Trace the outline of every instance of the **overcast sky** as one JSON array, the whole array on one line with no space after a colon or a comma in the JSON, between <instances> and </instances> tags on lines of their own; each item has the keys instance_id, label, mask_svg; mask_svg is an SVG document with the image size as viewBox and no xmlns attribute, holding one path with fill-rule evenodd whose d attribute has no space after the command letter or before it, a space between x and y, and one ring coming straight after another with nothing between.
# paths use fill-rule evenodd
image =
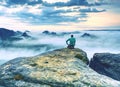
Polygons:
<instances>
[{"instance_id":1,"label":"overcast sky","mask_svg":"<svg viewBox=\"0 0 120 87\"><path fill-rule=\"evenodd\" d=\"M120 29L120 0L0 0L0 27L9 28L7 29L22 30L56 30L54 31L61 30L77 30L104 29Z\"/></svg>"}]
</instances>

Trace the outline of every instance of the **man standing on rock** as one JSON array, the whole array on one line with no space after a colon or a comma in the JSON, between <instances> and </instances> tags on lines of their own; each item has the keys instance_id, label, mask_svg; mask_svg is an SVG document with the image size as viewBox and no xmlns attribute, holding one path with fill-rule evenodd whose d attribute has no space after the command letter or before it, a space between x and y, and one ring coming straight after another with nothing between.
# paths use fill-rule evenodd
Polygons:
<instances>
[{"instance_id":1,"label":"man standing on rock","mask_svg":"<svg viewBox=\"0 0 120 87\"><path fill-rule=\"evenodd\" d=\"M71 49L75 49L74 48L76 41L76 40L73 35L71 35L71 39L70 37L66 42L67 46L68 44L67 48Z\"/></svg>"}]
</instances>

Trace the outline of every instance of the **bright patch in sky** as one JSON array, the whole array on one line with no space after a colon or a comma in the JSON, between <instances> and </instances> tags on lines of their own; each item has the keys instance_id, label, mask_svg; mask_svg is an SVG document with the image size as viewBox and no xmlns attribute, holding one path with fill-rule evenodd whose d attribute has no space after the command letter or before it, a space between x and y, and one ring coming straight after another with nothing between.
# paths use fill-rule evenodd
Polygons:
<instances>
[{"instance_id":1,"label":"bright patch in sky","mask_svg":"<svg viewBox=\"0 0 120 87\"><path fill-rule=\"evenodd\" d=\"M65 3L69 1L70 0L43 0L44 2L51 3L61 2L65 2Z\"/></svg>"},{"instance_id":2,"label":"bright patch in sky","mask_svg":"<svg viewBox=\"0 0 120 87\"><path fill-rule=\"evenodd\" d=\"M64 16L72 16L70 17L81 14L77 12L71 12L69 13L65 13L67 14L62 13L59 15Z\"/></svg>"},{"instance_id":3,"label":"bright patch in sky","mask_svg":"<svg viewBox=\"0 0 120 87\"><path fill-rule=\"evenodd\" d=\"M93 27L97 26L95 27L104 26L114 26L112 25L117 26L120 24L120 20L117 19L120 19L120 15L111 13L103 12L105 13L93 14L89 14L90 17L89 17L87 22L86 23L87 26L93 26L91 27L95 26Z\"/></svg>"},{"instance_id":4,"label":"bright patch in sky","mask_svg":"<svg viewBox=\"0 0 120 87\"><path fill-rule=\"evenodd\" d=\"M15 29L25 29L25 30L29 29L34 30L39 29L37 30L46 29L59 29L63 30L65 29L69 30L70 29L74 30L74 29L78 30L79 29L84 29L80 27L88 27L86 28L95 27L109 27L113 26L119 28L120 28L120 12L119 7L120 9L119 3L120 5L120 0L16 0L4 0L0 1L0 27Z\"/></svg>"}]
</instances>

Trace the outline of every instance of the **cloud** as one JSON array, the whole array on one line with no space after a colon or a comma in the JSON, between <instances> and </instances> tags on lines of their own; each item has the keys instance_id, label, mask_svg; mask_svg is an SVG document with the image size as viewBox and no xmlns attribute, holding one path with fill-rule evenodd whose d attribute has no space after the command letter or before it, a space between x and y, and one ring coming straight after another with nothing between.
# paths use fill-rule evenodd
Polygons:
<instances>
[{"instance_id":1,"label":"cloud","mask_svg":"<svg viewBox=\"0 0 120 87\"><path fill-rule=\"evenodd\" d=\"M97 6L107 4L111 1L107 0L63 0L65 1L61 0L1 0L0 3L2 5L10 6L13 5L23 5L27 4L28 5L32 5L41 4L45 6L61 6L59 7L64 6ZM116 4L116 1L112 1L115 2Z\"/></svg>"},{"instance_id":2,"label":"cloud","mask_svg":"<svg viewBox=\"0 0 120 87\"><path fill-rule=\"evenodd\" d=\"M69 1L70 0L41 0L44 2L48 3L52 3L63 2L65 3Z\"/></svg>"},{"instance_id":3,"label":"cloud","mask_svg":"<svg viewBox=\"0 0 120 87\"><path fill-rule=\"evenodd\" d=\"M103 9L99 9L99 10L95 8L84 8L86 9L81 9L78 11L83 12L90 13L88 12L94 13L92 12L96 13L99 12L103 12L107 10Z\"/></svg>"},{"instance_id":4,"label":"cloud","mask_svg":"<svg viewBox=\"0 0 120 87\"><path fill-rule=\"evenodd\" d=\"M24 23L23 21L19 21L18 19L10 17L0 16L0 20L1 18L0 23L0 27L1 27L5 28L3 27L10 29L28 29L29 25L28 23Z\"/></svg>"},{"instance_id":5,"label":"cloud","mask_svg":"<svg viewBox=\"0 0 120 87\"><path fill-rule=\"evenodd\" d=\"M108 5L110 2L110 0L88 0L88 1L91 6L95 6Z\"/></svg>"},{"instance_id":6,"label":"cloud","mask_svg":"<svg viewBox=\"0 0 120 87\"><path fill-rule=\"evenodd\" d=\"M0 3L0 5L7 5L7 2L5 0L1 0Z\"/></svg>"},{"instance_id":7,"label":"cloud","mask_svg":"<svg viewBox=\"0 0 120 87\"><path fill-rule=\"evenodd\" d=\"M70 0L67 2L60 2L52 3L44 2L42 3L46 6L61 6L59 7L64 6L77 6L75 5L80 6L85 6L89 5L87 1L85 0Z\"/></svg>"},{"instance_id":8,"label":"cloud","mask_svg":"<svg viewBox=\"0 0 120 87\"><path fill-rule=\"evenodd\" d=\"M85 7L83 8L78 6L64 7L47 7L40 4L41 5L37 4L32 6L30 5L26 5L26 4L21 6L19 5L15 5L9 8L10 7L1 6L0 13L0 15L3 15L4 13L4 16L8 17L8 16L20 21L21 22L25 23L29 23L33 25L47 25L52 24L52 25L56 24L60 24L64 22L73 22L75 23L88 21L85 19L88 17L87 13L94 12L94 13L98 12L102 12L106 10L99 10L95 8Z\"/></svg>"},{"instance_id":9,"label":"cloud","mask_svg":"<svg viewBox=\"0 0 120 87\"><path fill-rule=\"evenodd\" d=\"M59 24L61 22L76 22L81 21L77 19L80 18L80 15L80 13L78 12L75 13L79 14L79 16L78 14L77 16L73 11L69 10L65 11L66 10L55 10L55 8L53 7L42 7L42 10L40 14L36 14L28 12L23 12L18 14L19 16L19 17L23 18L24 22L25 20L29 20L30 23L31 21L31 23L36 25L37 24L42 24L40 25L47 24ZM67 14L74 14L73 16ZM66 15L62 15L62 14L66 14Z\"/></svg>"},{"instance_id":10,"label":"cloud","mask_svg":"<svg viewBox=\"0 0 120 87\"><path fill-rule=\"evenodd\" d=\"M86 5L84 6L88 5L88 2L86 0L71 0L66 4L69 6L82 5Z\"/></svg>"},{"instance_id":11,"label":"cloud","mask_svg":"<svg viewBox=\"0 0 120 87\"><path fill-rule=\"evenodd\" d=\"M23 4L32 5L41 4L42 2L42 0L4 0L0 2L3 3L3 2L7 4L4 5L8 6L15 5L25 5Z\"/></svg>"},{"instance_id":12,"label":"cloud","mask_svg":"<svg viewBox=\"0 0 120 87\"><path fill-rule=\"evenodd\" d=\"M101 13L106 11L106 9L102 8L101 10L101 5L105 3L103 0L92 0L93 2L90 2L91 0L66 0L64 3L62 0L54 1L56 0L51 0L52 1L50 2L46 2L50 0L2 0L0 3L1 3L0 8L0 16L3 16L7 18L9 17L13 20L19 21L19 23L23 23L28 24L35 26L41 25L39 26L50 25L68 25L74 23L75 24L83 23L87 21L88 21L89 15L89 13ZM0 22L2 22L1 20Z\"/></svg>"},{"instance_id":13,"label":"cloud","mask_svg":"<svg viewBox=\"0 0 120 87\"><path fill-rule=\"evenodd\" d=\"M45 2L43 0L43 5L48 6L56 6L60 7L65 6L70 6L68 7L73 6L96 6L107 5L108 3L108 1L104 0L70 0L67 2L57 2L53 3ZM92 2L91 3L91 1L92 1Z\"/></svg>"},{"instance_id":14,"label":"cloud","mask_svg":"<svg viewBox=\"0 0 120 87\"><path fill-rule=\"evenodd\" d=\"M111 1L111 5L112 5L118 8L120 7L120 0L113 0Z\"/></svg>"}]
</instances>

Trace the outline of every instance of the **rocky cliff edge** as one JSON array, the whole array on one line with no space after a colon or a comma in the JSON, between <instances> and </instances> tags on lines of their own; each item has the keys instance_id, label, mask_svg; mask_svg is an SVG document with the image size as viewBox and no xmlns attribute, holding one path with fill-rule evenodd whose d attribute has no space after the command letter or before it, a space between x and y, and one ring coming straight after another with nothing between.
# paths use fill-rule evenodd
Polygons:
<instances>
[{"instance_id":1,"label":"rocky cliff edge","mask_svg":"<svg viewBox=\"0 0 120 87\"><path fill-rule=\"evenodd\" d=\"M120 83L110 78L99 74L94 71L88 67L87 62L88 64L88 59L86 53L83 51L79 49L72 49L62 48L64 49L60 49L45 53L37 56L25 58L17 58L10 61L0 66L0 87L120 87Z\"/></svg>"}]
</instances>

